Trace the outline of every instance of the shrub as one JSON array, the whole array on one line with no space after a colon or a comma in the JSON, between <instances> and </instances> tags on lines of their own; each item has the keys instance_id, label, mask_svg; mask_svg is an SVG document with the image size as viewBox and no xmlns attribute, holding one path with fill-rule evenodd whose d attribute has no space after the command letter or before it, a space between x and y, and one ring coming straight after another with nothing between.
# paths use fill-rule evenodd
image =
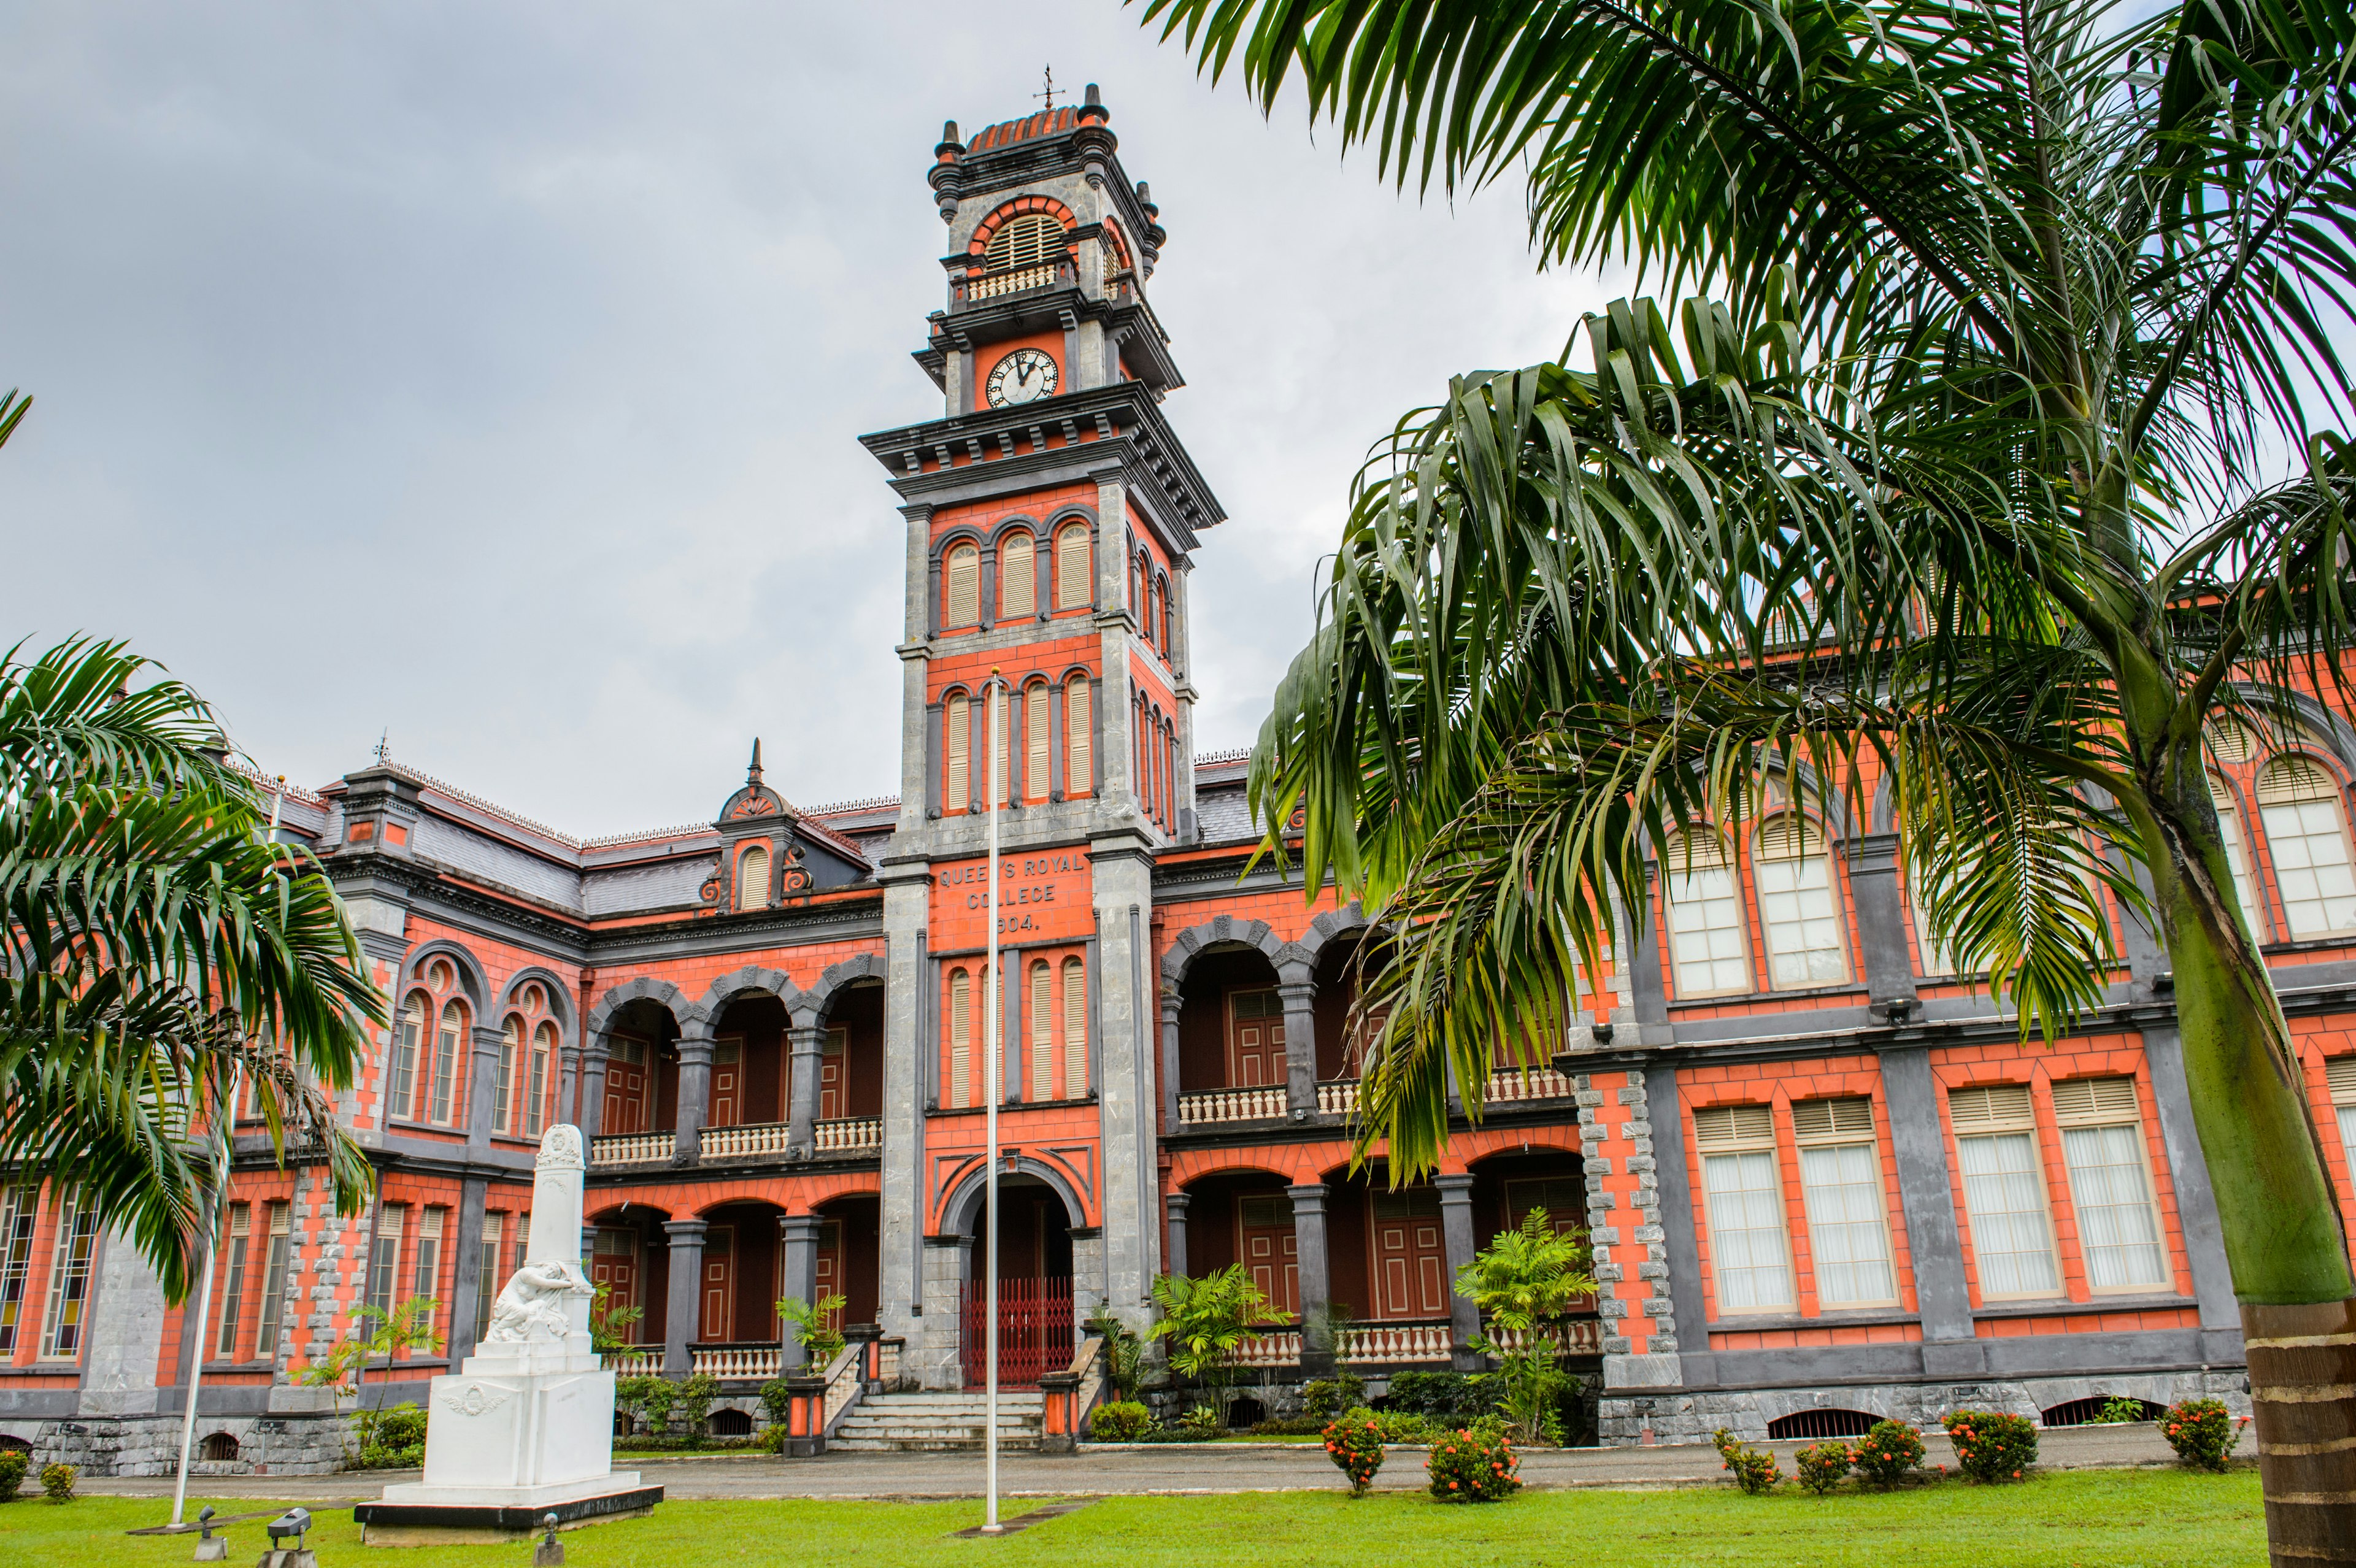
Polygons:
<instances>
[{"instance_id":1,"label":"shrub","mask_svg":"<svg viewBox=\"0 0 2356 1568\"><path fill-rule=\"evenodd\" d=\"M1488 1419L1454 1433L1443 1434L1435 1440L1427 1466L1430 1494L1442 1502L1492 1502L1505 1499L1523 1486L1517 1476L1518 1462L1501 1423Z\"/></svg>"},{"instance_id":2,"label":"shrub","mask_svg":"<svg viewBox=\"0 0 2356 1568\"><path fill-rule=\"evenodd\" d=\"M1351 1497L1364 1497L1384 1461L1385 1448L1380 1422L1374 1413L1361 1407L1344 1413L1323 1431L1325 1451L1349 1481Z\"/></svg>"},{"instance_id":3,"label":"shrub","mask_svg":"<svg viewBox=\"0 0 2356 1568\"><path fill-rule=\"evenodd\" d=\"M2201 1468L2222 1471L2237 1434L2231 1413L2222 1403L2211 1398L2198 1398L2179 1403L2168 1410L2161 1423L2162 1432L2182 1463Z\"/></svg>"},{"instance_id":4,"label":"shrub","mask_svg":"<svg viewBox=\"0 0 2356 1568\"><path fill-rule=\"evenodd\" d=\"M1730 1429L1721 1428L1713 1433L1712 1441L1721 1456L1724 1468L1733 1473L1738 1484L1746 1495L1764 1495L1773 1490L1781 1479L1780 1468L1772 1451L1756 1449L1737 1441Z\"/></svg>"},{"instance_id":5,"label":"shrub","mask_svg":"<svg viewBox=\"0 0 2356 1568\"><path fill-rule=\"evenodd\" d=\"M13 1450L0 1450L0 1503L16 1500L29 1465L29 1457L26 1453Z\"/></svg>"},{"instance_id":6,"label":"shrub","mask_svg":"<svg viewBox=\"0 0 2356 1568\"><path fill-rule=\"evenodd\" d=\"M1248 1430L1255 1436L1297 1436L1321 1435L1329 1421L1313 1415L1264 1420L1253 1424Z\"/></svg>"},{"instance_id":7,"label":"shrub","mask_svg":"<svg viewBox=\"0 0 2356 1568\"><path fill-rule=\"evenodd\" d=\"M640 1380L637 1405L642 1412L650 1433L659 1435L669 1431L672 1409L677 1400L680 1386L660 1376L650 1376Z\"/></svg>"},{"instance_id":8,"label":"shrub","mask_svg":"<svg viewBox=\"0 0 2356 1568\"><path fill-rule=\"evenodd\" d=\"M1800 1448L1794 1456L1795 1478L1800 1486L1820 1497L1826 1495L1846 1477L1855 1461L1856 1455L1845 1443L1829 1441Z\"/></svg>"},{"instance_id":9,"label":"shrub","mask_svg":"<svg viewBox=\"0 0 2356 1568\"><path fill-rule=\"evenodd\" d=\"M1922 1464L1925 1451L1918 1430L1899 1421L1887 1420L1875 1424L1861 1442L1855 1455L1855 1465L1866 1479L1885 1489L1897 1484L1907 1472Z\"/></svg>"},{"instance_id":10,"label":"shrub","mask_svg":"<svg viewBox=\"0 0 2356 1568\"><path fill-rule=\"evenodd\" d=\"M427 1437L428 1414L413 1403L403 1403L380 1413L375 1424L373 1435L375 1443L386 1448L402 1450L413 1447L422 1450Z\"/></svg>"},{"instance_id":11,"label":"shrub","mask_svg":"<svg viewBox=\"0 0 2356 1568\"><path fill-rule=\"evenodd\" d=\"M680 1417L690 1434L701 1433L711 1405L719 1392L718 1380L709 1373L695 1373L676 1386L676 1405Z\"/></svg>"},{"instance_id":12,"label":"shrub","mask_svg":"<svg viewBox=\"0 0 2356 1568\"><path fill-rule=\"evenodd\" d=\"M422 1444L398 1448L380 1443L370 1443L361 1447L350 1465L351 1468L364 1470L412 1468L423 1466L424 1447Z\"/></svg>"},{"instance_id":13,"label":"shrub","mask_svg":"<svg viewBox=\"0 0 2356 1568\"><path fill-rule=\"evenodd\" d=\"M1961 1410L1949 1413L1943 1421L1965 1474L1976 1481L1993 1483L2019 1478L2038 1456L2037 1428L2025 1418L1993 1412Z\"/></svg>"},{"instance_id":14,"label":"shrub","mask_svg":"<svg viewBox=\"0 0 2356 1568\"><path fill-rule=\"evenodd\" d=\"M1425 1444L1432 1441L1438 1430L1429 1419L1420 1415L1397 1411L1371 1412L1386 1442L1391 1444Z\"/></svg>"},{"instance_id":15,"label":"shrub","mask_svg":"<svg viewBox=\"0 0 2356 1568\"><path fill-rule=\"evenodd\" d=\"M1089 1435L1094 1442L1137 1442L1153 1424L1150 1412L1143 1403L1123 1401L1106 1403L1094 1411L1089 1420Z\"/></svg>"},{"instance_id":16,"label":"shrub","mask_svg":"<svg viewBox=\"0 0 2356 1568\"><path fill-rule=\"evenodd\" d=\"M2142 1401L2136 1398L2123 1396L2112 1396L2107 1399L2094 1419L2094 1424L2138 1424L2147 1420Z\"/></svg>"},{"instance_id":17,"label":"shrub","mask_svg":"<svg viewBox=\"0 0 2356 1568\"><path fill-rule=\"evenodd\" d=\"M1304 1415L1320 1419L1321 1424L1344 1411L1364 1403L1364 1381L1344 1370L1337 1370L1334 1378L1312 1380L1304 1385L1303 1395Z\"/></svg>"},{"instance_id":18,"label":"shrub","mask_svg":"<svg viewBox=\"0 0 2356 1568\"><path fill-rule=\"evenodd\" d=\"M1226 1429L1221 1411L1209 1404L1198 1404L1189 1410L1178 1424L1179 1429L1194 1441L1211 1441L1225 1435Z\"/></svg>"},{"instance_id":19,"label":"shrub","mask_svg":"<svg viewBox=\"0 0 2356 1568\"><path fill-rule=\"evenodd\" d=\"M39 1473L39 1480L48 1502L59 1504L72 1500L79 1470L75 1467L60 1463L54 1463L44 1467Z\"/></svg>"},{"instance_id":20,"label":"shrub","mask_svg":"<svg viewBox=\"0 0 2356 1568\"><path fill-rule=\"evenodd\" d=\"M781 1424L787 1421L790 1408L791 1394L787 1382L782 1378L772 1380L762 1386L757 1395L773 1424Z\"/></svg>"}]
</instances>

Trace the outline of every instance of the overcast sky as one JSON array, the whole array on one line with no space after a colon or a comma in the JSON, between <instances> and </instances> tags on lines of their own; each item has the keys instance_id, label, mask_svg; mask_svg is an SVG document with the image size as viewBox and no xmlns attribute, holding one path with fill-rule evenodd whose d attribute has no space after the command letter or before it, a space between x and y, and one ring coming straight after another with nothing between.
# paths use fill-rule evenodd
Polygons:
<instances>
[{"instance_id":1,"label":"overcast sky","mask_svg":"<svg viewBox=\"0 0 2356 1568\"><path fill-rule=\"evenodd\" d=\"M945 118L974 131L1030 111L1043 64L1070 87L1100 82L1130 176L1150 180L1169 234L1152 291L1188 384L1164 406L1232 519L1205 536L1193 581L1200 748L1248 744L1277 677L1311 627L1313 566L1336 537L1350 476L1371 439L1461 369L1547 357L1617 280L1537 271L1525 246L1518 188L1421 204L1381 184L1372 158L1313 144L1297 110L1265 123L1236 82L1213 90L1113 0L860 5L405 4L7 7L0 34L0 380L37 399L0 462L0 639L125 635L216 701L237 741L269 769L315 785L362 766L383 731L395 758L575 834L710 819L762 735L772 783L805 805L896 788L901 522L859 433L939 415L939 396L910 358L942 297L943 230L923 178Z\"/></svg>"}]
</instances>

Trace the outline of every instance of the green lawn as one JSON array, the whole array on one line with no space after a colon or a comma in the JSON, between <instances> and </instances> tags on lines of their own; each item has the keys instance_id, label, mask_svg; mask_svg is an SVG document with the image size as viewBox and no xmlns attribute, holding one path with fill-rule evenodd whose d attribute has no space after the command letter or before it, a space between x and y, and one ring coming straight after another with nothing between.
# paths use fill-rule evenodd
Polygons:
<instances>
[{"instance_id":1,"label":"green lawn","mask_svg":"<svg viewBox=\"0 0 2356 1568\"><path fill-rule=\"evenodd\" d=\"M1820 1500L1789 1489L1762 1500L1723 1490L1532 1492L1500 1506L1448 1508L1419 1494L1381 1494L1353 1503L1342 1492L1108 1499L999 1541L952 1540L948 1532L979 1522L980 1504L673 1501L649 1517L567 1533L568 1568L704 1568L788 1563L862 1565L1005 1563L1138 1568L1274 1563L1408 1568L1528 1563L1558 1568L1569 1555L1675 1564L1870 1564L1870 1568L2083 1564L2089 1566L2261 1564L2265 1561L2256 1475L2244 1469L2222 1477L2168 1471L2061 1472L1997 1489L1953 1482L1892 1496L1841 1495ZM125 1537L123 1530L163 1520L165 1501L91 1497L57 1507L35 1498L0 1508L0 1561L16 1568L158 1568L189 1562L191 1537ZM348 1514L332 1514L310 1538L324 1568L382 1560L391 1568L529 1568L528 1547L363 1549ZM252 1563L266 1544L258 1522L231 1529L229 1563ZM211 1499L225 1515L268 1505Z\"/></svg>"}]
</instances>

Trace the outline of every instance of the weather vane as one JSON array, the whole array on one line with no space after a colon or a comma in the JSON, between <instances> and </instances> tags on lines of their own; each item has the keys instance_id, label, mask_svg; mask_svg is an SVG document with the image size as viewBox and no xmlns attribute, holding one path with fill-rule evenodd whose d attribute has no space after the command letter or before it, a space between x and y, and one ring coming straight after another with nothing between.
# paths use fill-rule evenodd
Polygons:
<instances>
[{"instance_id":1,"label":"weather vane","mask_svg":"<svg viewBox=\"0 0 2356 1568\"><path fill-rule=\"evenodd\" d=\"M377 762L381 764L389 760L389 726L380 736L380 741L374 750L374 754Z\"/></svg>"},{"instance_id":2,"label":"weather vane","mask_svg":"<svg viewBox=\"0 0 2356 1568\"><path fill-rule=\"evenodd\" d=\"M1054 101L1055 91L1053 81L1052 67L1048 66L1043 70L1044 89L1041 94L1032 95L1044 101L1047 110L1052 111L1055 106Z\"/></svg>"}]
</instances>

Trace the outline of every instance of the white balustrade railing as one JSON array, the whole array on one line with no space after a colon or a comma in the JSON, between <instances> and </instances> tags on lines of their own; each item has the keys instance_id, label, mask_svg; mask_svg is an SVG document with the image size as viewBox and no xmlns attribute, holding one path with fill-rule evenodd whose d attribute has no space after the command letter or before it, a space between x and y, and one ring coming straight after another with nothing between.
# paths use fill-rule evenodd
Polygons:
<instances>
[{"instance_id":1,"label":"white balustrade railing","mask_svg":"<svg viewBox=\"0 0 2356 1568\"><path fill-rule=\"evenodd\" d=\"M1287 1093L1282 1085L1245 1088L1230 1088L1180 1094L1179 1099L1179 1119L1182 1125L1192 1125L1244 1121L1282 1119L1287 1114Z\"/></svg>"},{"instance_id":2,"label":"white balustrade railing","mask_svg":"<svg viewBox=\"0 0 2356 1568\"><path fill-rule=\"evenodd\" d=\"M701 1136L701 1154L705 1157L763 1156L781 1156L787 1151L789 1123L767 1123L703 1127Z\"/></svg>"},{"instance_id":3,"label":"white balustrade railing","mask_svg":"<svg viewBox=\"0 0 2356 1568\"><path fill-rule=\"evenodd\" d=\"M1317 1086L1318 1108L1322 1114L1335 1115L1354 1115L1357 1111L1359 1103L1359 1083L1355 1078L1321 1082Z\"/></svg>"},{"instance_id":4,"label":"white balustrade railing","mask_svg":"<svg viewBox=\"0 0 2356 1568\"><path fill-rule=\"evenodd\" d=\"M1236 1364L1248 1368L1280 1368L1297 1365L1301 1360L1301 1335L1297 1331L1281 1331L1251 1337L1240 1342L1235 1353Z\"/></svg>"},{"instance_id":5,"label":"white balustrade railing","mask_svg":"<svg viewBox=\"0 0 2356 1568\"><path fill-rule=\"evenodd\" d=\"M967 276L963 282L962 296L969 303L1050 286L1057 281L1063 264L1051 261L1010 271Z\"/></svg>"},{"instance_id":6,"label":"white balustrade railing","mask_svg":"<svg viewBox=\"0 0 2356 1568\"><path fill-rule=\"evenodd\" d=\"M606 1353L604 1359L605 1369L621 1377L637 1377L657 1375L661 1371L665 1348L659 1345L633 1346Z\"/></svg>"},{"instance_id":7,"label":"white balustrade railing","mask_svg":"<svg viewBox=\"0 0 2356 1568\"><path fill-rule=\"evenodd\" d=\"M1451 1328L1447 1321L1355 1326L1344 1331L1341 1339L1342 1358L1352 1364L1395 1365L1448 1360L1451 1357Z\"/></svg>"},{"instance_id":8,"label":"white balustrade railing","mask_svg":"<svg viewBox=\"0 0 2356 1568\"><path fill-rule=\"evenodd\" d=\"M669 1131L602 1136L591 1139L590 1163L594 1167L665 1162L671 1157L676 1147L675 1133Z\"/></svg>"},{"instance_id":9,"label":"white balustrade railing","mask_svg":"<svg viewBox=\"0 0 2356 1568\"><path fill-rule=\"evenodd\" d=\"M748 1347L694 1347L691 1349L691 1371L726 1381L770 1380L779 1376L782 1363L782 1349L773 1345Z\"/></svg>"},{"instance_id":10,"label":"white balustrade railing","mask_svg":"<svg viewBox=\"0 0 2356 1568\"><path fill-rule=\"evenodd\" d=\"M881 1117L854 1117L820 1121L814 1123L814 1140L816 1151L820 1154L837 1154L877 1151L881 1149L883 1138Z\"/></svg>"},{"instance_id":11,"label":"white balustrade railing","mask_svg":"<svg viewBox=\"0 0 2356 1568\"><path fill-rule=\"evenodd\" d=\"M824 1404L823 1428L830 1432L837 1416L863 1388L862 1367L865 1354L863 1343L851 1343L841 1352L825 1371L827 1384Z\"/></svg>"},{"instance_id":12,"label":"white balustrade railing","mask_svg":"<svg viewBox=\"0 0 2356 1568\"><path fill-rule=\"evenodd\" d=\"M897 1382L902 1341L896 1339L888 1339L879 1341L875 1376L876 1381L888 1389Z\"/></svg>"},{"instance_id":13,"label":"white balustrade railing","mask_svg":"<svg viewBox=\"0 0 2356 1568\"><path fill-rule=\"evenodd\" d=\"M1531 1101L1567 1098L1574 1093L1573 1083L1567 1074L1549 1067L1533 1069L1526 1074L1518 1070L1504 1070L1493 1073L1488 1080L1485 1091L1486 1099L1491 1103Z\"/></svg>"}]
</instances>

